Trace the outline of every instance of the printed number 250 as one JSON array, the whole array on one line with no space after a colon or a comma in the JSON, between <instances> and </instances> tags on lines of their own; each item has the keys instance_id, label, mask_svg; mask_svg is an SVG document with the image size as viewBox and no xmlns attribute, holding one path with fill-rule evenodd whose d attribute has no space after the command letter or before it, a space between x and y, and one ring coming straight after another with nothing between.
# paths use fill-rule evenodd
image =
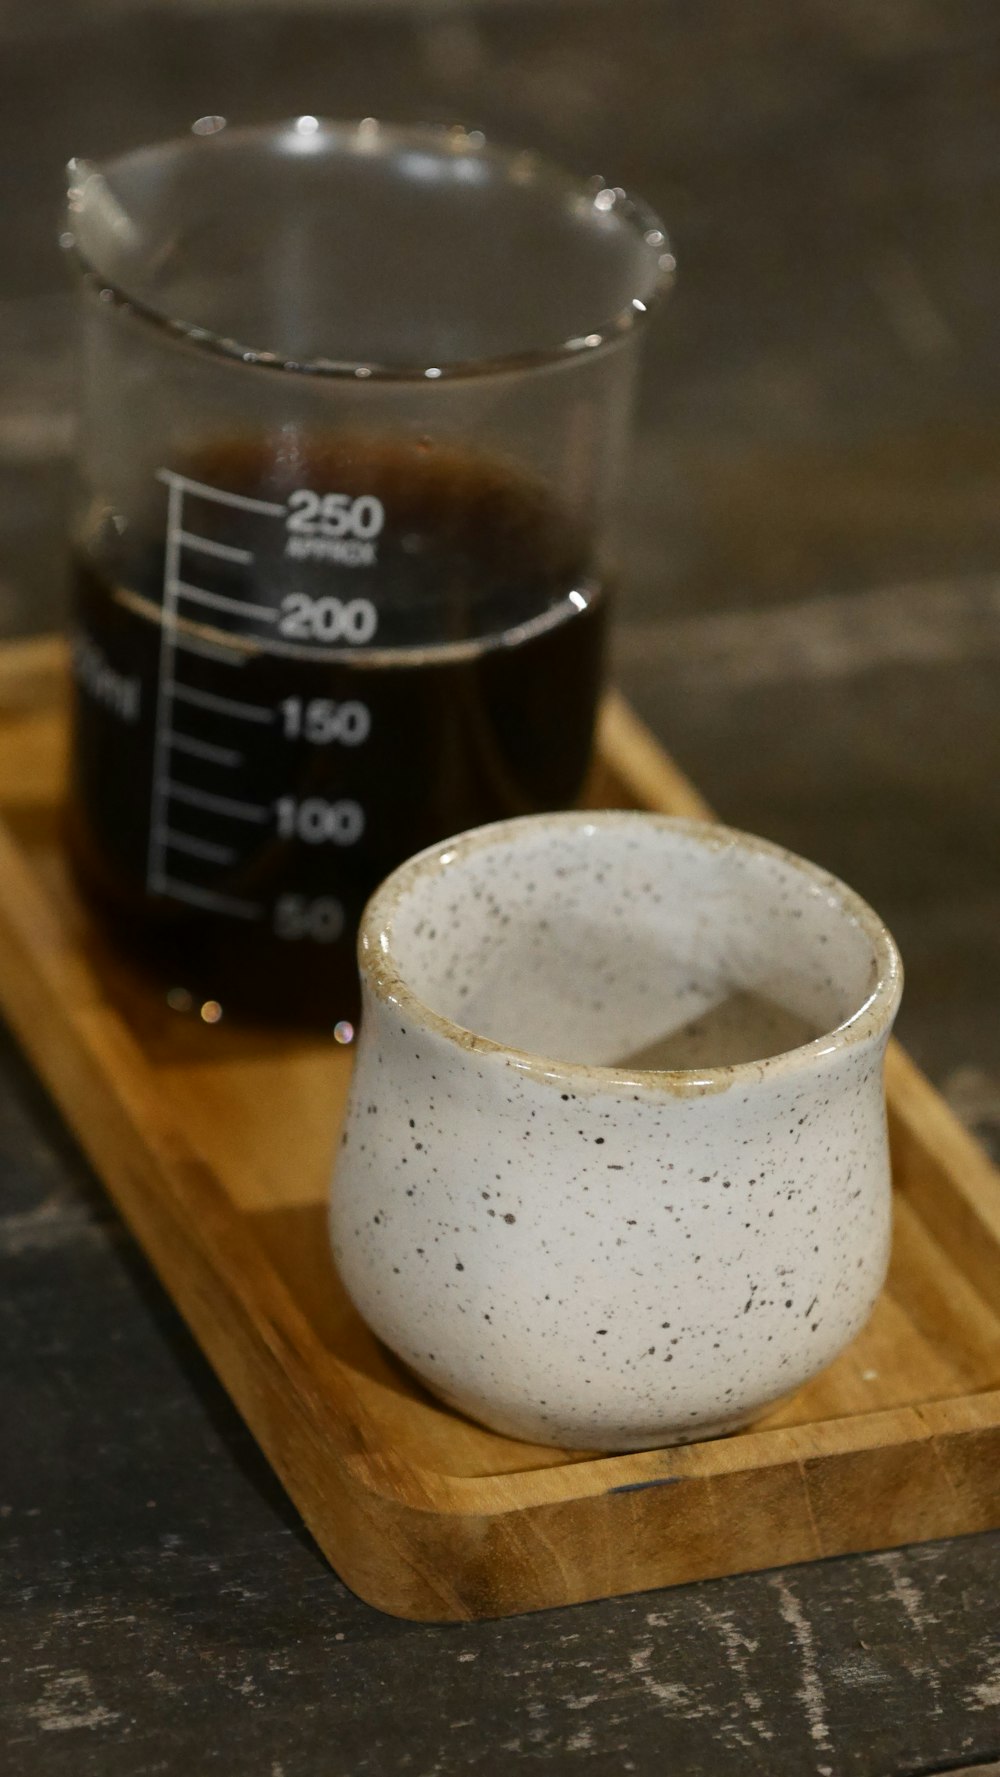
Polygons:
<instances>
[{"instance_id":1,"label":"printed number 250","mask_svg":"<svg viewBox=\"0 0 1000 1777\"><path fill-rule=\"evenodd\" d=\"M289 495L286 525L288 532L308 536L370 540L376 538L383 530L385 515L382 502L372 495L352 496L342 493L319 494L312 490L300 489Z\"/></svg>"}]
</instances>

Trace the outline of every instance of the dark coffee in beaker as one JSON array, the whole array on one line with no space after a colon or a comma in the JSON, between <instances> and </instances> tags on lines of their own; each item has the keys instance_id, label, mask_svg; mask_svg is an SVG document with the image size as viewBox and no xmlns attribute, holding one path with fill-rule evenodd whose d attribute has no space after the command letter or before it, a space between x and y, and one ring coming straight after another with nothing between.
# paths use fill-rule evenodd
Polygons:
<instances>
[{"instance_id":1,"label":"dark coffee in beaker","mask_svg":"<svg viewBox=\"0 0 1000 1777\"><path fill-rule=\"evenodd\" d=\"M427 445L330 436L303 444L240 437L191 454L152 491L147 522L90 514L77 545L73 654L75 687L70 839L77 872L122 937L143 948L171 983L235 1011L329 1026L357 1018L354 935L361 908L375 884L407 855L454 832L502 817L564 806L577 799L587 767L602 669L606 598L593 573L589 540L541 486L505 463Z\"/></svg>"}]
</instances>

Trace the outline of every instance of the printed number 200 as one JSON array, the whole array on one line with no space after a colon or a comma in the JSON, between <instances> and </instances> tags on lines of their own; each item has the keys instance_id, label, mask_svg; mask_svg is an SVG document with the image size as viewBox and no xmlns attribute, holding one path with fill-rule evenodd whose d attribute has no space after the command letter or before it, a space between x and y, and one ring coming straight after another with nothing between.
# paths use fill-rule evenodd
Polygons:
<instances>
[{"instance_id":1,"label":"printed number 200","mask_svg":"<svg viewBox=\"0 0 1000 1777\"><path fill-rule=\"evenodd\" d=\"M329 595L314 597L298 592L283 597L278 627L280 635L300 640L315 640L327 643L345 642L351 645L363 645L373 639L378 626L378 612L370 599L356 598L344 601Z\"/></svg>"}]
</instances>

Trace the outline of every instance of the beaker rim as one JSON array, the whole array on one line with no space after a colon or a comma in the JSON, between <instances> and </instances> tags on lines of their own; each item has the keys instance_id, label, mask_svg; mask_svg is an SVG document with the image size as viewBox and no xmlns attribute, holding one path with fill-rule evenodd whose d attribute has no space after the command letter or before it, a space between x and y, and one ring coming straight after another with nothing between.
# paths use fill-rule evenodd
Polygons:
<instances>
[{"instance_id":1,"label":"beaker rim","mask_svg":"<svg viewBox=\"0 0 1000 1777\"><path fill-rule=\"evenodd\" d=\"M544 154L488 140L482 131L461 125L387 124L371 117L350 121L304 116L233 128L221 116L197 119L188 135L167 138L97 162L75 159L68 163L68 215L59 242L83 278L104 303L195 349L252 367L312 378L423 384L439 381L490 377L576 362L615 348L642 326L674 285L676 263L667 231L658 213L642 199L598 176L580 177ZM363 144L368 152L421 146L476 155L502 171L510 183L545 183L571 200L624 224L645 249L636 286L616 313L556 343L498 355L438 359L433 363L286 356L177 316L110 277L80 244L72 217L82 206L86 181L104 179L104 170L167 154L196 153L222 138L228 148L285 140L298 135L308 137L311 147L321 140L350 149Z\"/></svg>"}]
</instances>

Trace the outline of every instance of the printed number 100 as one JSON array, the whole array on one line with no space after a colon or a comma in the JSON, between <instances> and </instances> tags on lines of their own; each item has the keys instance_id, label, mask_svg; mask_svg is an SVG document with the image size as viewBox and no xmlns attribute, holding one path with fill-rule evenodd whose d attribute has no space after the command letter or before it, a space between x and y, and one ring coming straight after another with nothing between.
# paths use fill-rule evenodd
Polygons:
<instances>
[{"instance_id":1,"label":"printed number 100","mask_svg":"<svg viewBox=\"0 0 1000 1777\"><path fill-rule=\"evenodd\" d=\"M308 797L300 801L294 797L281 797L276 804L278 834L285 839L297 839L309 845L329 843L339 846L350 846L360 839L365 827L364 812L358 803L348 798L331 802L319 797Z\"/></svg>"}]
</instances>

